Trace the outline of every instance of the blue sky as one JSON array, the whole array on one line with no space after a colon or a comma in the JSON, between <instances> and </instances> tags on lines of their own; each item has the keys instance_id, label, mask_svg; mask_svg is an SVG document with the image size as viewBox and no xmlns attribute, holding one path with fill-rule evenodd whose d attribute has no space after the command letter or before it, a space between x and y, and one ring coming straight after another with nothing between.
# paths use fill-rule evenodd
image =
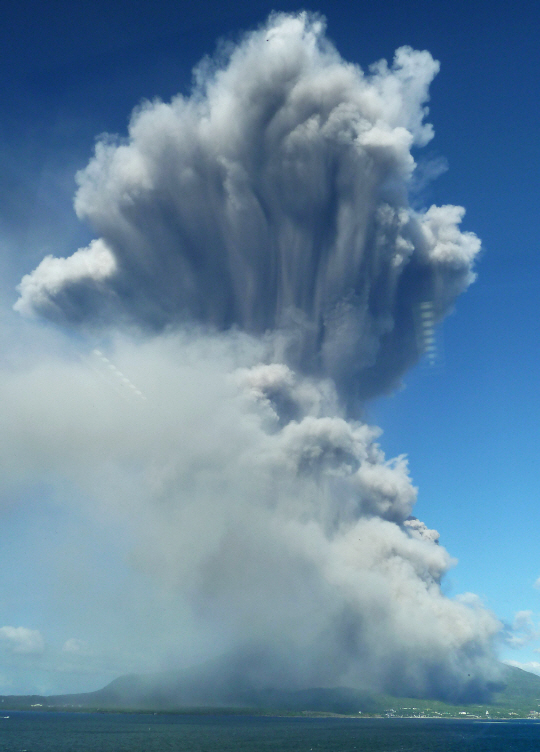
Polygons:
<instances>
[{"instance_id":1,"label":"blue sky","mask_svg":"<svg viewBox=\"0 0 540 752\"><path fill-rule=\"evenodd\" d=\"M365 67L405 45L428 50L442 67L430 88L429 119L436 136L415 158L445 159L449 169L424 188L417 200L422 204L457 204L467 208L463 227L481 237L483 250L476 267L479 276L438 330L438 366L419 365L404 376L404 389L367 404L366 418L383 429L381 444L388 457L407 453L413 482L420 489L415 514L441 534L441 542L460 563L445 577L444 590L451 596L468 591L478 594L488 608L509 626L522 611L521 645L501 645L501 656L540 672L540 590L533 586L540 577L537 532L540 528L537 469L540 410L538 396L538 337L540 260L537 251L536 210L540 191L536 172L540 157L537 48L538 8L521 2L382 2L374 3L323 2L306 7L327 16L328 35L344 58ZM65 257L91 240L94 233L77 219L72 208L75 172L87 165L97 136L104 132L125 134L129 112L143 98L163 98L190 91L192 66L215 48L216 38L236 39L239 31L261 24L271 10L298 11L297 3L246 2L230 10L218 3L134 3L13 3L0 34L3 113L0 128L0 170L1 319L10 331L9 342L16 353L21 340L38 352L60 337L51 325L27 322L11 310L20 278L35 268L46 254ZM61 571L72 566L67 552L61 562L51 557L57 535L78 545L69 531L86 524L54 504L58 488L45 471L42 479L13 487L3 515L1 623L36 630L60 644L72 635L63 632ZM55 671L45 667L39 679L30 665L16 670L9 661L0 671L0 692L46 689L92 689L109 676L98 668L90 677L82 671L69 680L43 679ZM102 573L114 567L122 579L122 546L129 548L129 532L120 548L108 548L101 525L89 526L84 546ZM80 643L71 643L72 652L83 652L90 638L80 625ZM74 347L82 347L78 333L66 337ZM145 593L146 583L131 586ZM77 619L84 625L84 609Z\"/></svg>"}]
</instances>

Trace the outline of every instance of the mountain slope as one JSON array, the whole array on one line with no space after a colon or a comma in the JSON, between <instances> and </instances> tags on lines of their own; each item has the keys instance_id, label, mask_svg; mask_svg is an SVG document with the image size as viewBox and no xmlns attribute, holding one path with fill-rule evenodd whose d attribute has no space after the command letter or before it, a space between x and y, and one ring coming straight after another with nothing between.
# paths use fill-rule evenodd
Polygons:
<instances>
[{"instance_id":1,"label":"mountain slope","mask_svg":"<svg viewBox=\"0 0 540 752\"><path fill-rule=\"evenodd\" d=\"M216 661L189 670L165 672L147 675L128 675L120 677L96 692L43 697L37 695L0 697L3 709L42 709L46 708L83 709L176 711L197 708L247 709L293 713L314 712L357 714L457 716L462 715L485 717L486 713L493 717L523 717L540 711L540 677L511 666L503 666L504 688L493 694L491 704L454 705L433 699L394 697L346 687L328 688L313 688L294 691L278 689L256 689L240 674L232 674Z\"/></svg>"}]
</instances>

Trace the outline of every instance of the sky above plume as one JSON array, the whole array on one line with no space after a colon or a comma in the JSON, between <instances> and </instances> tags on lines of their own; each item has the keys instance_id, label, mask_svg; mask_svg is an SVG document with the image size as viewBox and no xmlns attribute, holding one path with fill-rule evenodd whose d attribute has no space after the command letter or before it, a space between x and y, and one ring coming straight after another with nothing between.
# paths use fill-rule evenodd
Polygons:
<instances>
[{"instance_id":1,"label":"sky above plume","mask_svg":"<svg viewBox=\"0 0 540 752\"><path fill-rule=\"evenodd\" d=\"M535 535L540 523L536 493L538 260L533 225L539 190L533 168L539 157L535 22L520 4L442 3L321 4L307 8L252 2L231 12L211 3L58 4L14 6L2 33L4 108L0 149L0 309L3 479L1 485L0 693L86 691L126 672L187 666L217 655L267 651L254 682L262 686L367 686L455 698L480 693L497 674L496 656L540 673L540 566Z\"/></svg>"}]
</instances>

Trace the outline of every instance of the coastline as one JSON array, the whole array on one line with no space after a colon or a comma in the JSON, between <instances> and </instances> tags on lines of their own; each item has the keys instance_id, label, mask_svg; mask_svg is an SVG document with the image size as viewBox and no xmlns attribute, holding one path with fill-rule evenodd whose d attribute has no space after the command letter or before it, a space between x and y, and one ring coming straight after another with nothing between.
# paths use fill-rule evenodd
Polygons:
<instances>
[{"instance_id":1,"label":"coastline","mask_svg":"<svg viewBox=\"0 0 540 752\"><path fill-rule=\"evenodd\" d=\"M124 715L167 716L193 716L200 717L209 716L285 718L363 720L411 720L472 721L486 723L497 723L517 721L540 722L540 713L534 716L511 714L490 715L464 714L462 710L457 714L428 714L399 715L395 713L368 713L360 712L356 714L346 713L342 714L328 711L305 711L252 708L202 707L194 707L163 709L156 710L143 708L109 708L38 704L38 706L27 707L5 706L0 712L37 714L42 713L56 713L94 715Z\"/></svg>"}]
</instances>

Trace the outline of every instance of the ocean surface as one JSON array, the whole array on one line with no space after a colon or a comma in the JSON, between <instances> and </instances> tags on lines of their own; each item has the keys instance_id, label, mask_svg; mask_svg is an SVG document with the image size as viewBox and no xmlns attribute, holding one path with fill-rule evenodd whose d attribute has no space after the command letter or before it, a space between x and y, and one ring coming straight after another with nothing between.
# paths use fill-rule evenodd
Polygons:
<instances>
[{"instance_id":1,"label":"ocean surface","mask_svg":"<svg viewBox=\"0 0 540 752\"><path fill-rule=\"evenodd\" d=\"M466 752L470 750L492 752L527 752L540 750L540 722L528 721L493 722L460 720L293 718L211 715L170 715L28 712L5 712L6 717L0 716L0 751L5 752L209 752L385 752Z\"/></svg>"}]
</instances>

